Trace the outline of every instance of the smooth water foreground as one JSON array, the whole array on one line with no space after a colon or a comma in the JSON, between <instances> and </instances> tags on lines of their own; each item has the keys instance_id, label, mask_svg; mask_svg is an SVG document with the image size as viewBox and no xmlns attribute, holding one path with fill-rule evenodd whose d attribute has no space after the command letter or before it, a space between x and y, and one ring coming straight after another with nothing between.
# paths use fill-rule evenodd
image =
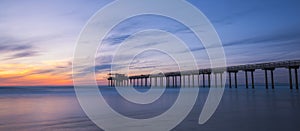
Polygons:
<instances>
[{"instance_id":1,"label":"smooth water foreground","mask_svg":"<svg viewBox=\"0 0 300 131\"><path fill-rule=\"evenodd\" d=\"M296 90L289 90L289 86L267 90L262 86L255 89L246 89L242 87L225 90L222 100L215 114L210 118L208 122L203 125L198 125L198 119L209 90L208 88L200 88L198 99L193 109L187 118L173 130L192 130L215 131L223 130L240 131L284 131L282 130L297 131L300 129L300 93ZM100 130L85 114L78 103L73 87L0 87L0 130L31 130L29 131L39 130ZM167 89L164 95L154 103L143 106L139 105L133 104L121 98L115 90L102 86L101 91L110 106L118 112L126 116L139 119L150 118L159 115L168 109L176 99L180 88ZM140 89L140 91L147 91L147 89Z\"/></svg>"}]
</instances>

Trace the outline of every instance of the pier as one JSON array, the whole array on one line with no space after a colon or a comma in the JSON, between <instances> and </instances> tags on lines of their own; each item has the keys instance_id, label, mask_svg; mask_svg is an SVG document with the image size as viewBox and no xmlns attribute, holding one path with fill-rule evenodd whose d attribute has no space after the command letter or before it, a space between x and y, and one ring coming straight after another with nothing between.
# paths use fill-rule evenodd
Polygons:
<instances>
[{"instance_id":1,"label":"pier","mask_svg":"<svg viewBox=\"0 0 300 131\"><path fill-rule=\"evenodd\" d=\"M250 73L251 81L251 88L255 88L254 75L255 70L263 70L265 79L265 88L269 90L269 79L268 72L270 72L270 80L272 90L275 88L274 79L274 71L279 68L284 68L288 70L289 81L290 89L293 89L293 75L294 73L295 89L299 90L298 77L298 71L300 64L300 60L290 60L288 61L282 61L262 63L242 65L224 67L220 67L212 69L211 68L205 69L194 70L190 71L172 72L153 74L131 76L127 76L123 74L117 74L119 73L114 74L110 73L108 79L108 86L149 86L160 87L164 86L169 87L203 87L203 88L207 87L211 87L211 77L214 76L215 78L215 85L217 85L217 77L221 85L223 82L223 76L226 71L228 75L229 84L229 88L237 88L237 72L245 72L245 82L246 88L249 88L248 74ZM206 78L208 82L206 85ZM200 78L202 77L202 83Z\"/></svg>"}]
</instances>

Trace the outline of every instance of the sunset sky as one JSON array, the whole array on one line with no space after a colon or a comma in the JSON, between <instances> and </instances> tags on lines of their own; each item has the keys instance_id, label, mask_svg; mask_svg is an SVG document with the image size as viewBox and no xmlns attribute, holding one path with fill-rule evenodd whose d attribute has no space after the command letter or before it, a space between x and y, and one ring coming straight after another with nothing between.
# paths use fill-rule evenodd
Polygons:
<instances>
[{"instance_id":1,"label":"sunset sky","mask_svg":"<svg viewBox=\"0 0 300 131\"><path fill-rule=\"evenodd\" d=\"M72 62L75 45L81 31L91 16L104 6L113 1L107 0L0 0L0 7L0 86L18 86L41 85L72 85ZM262 0L251 0L247 1L235 0L187 0L192 4L202 11L208 18L215 28L223 44L228 65L233 65L274 61L300 59L300 19L299 15L300 9L300 0L274 0L270 1ZM157 16L145 15L126 20L115 27L107 36L96 56L96 63L95 67L99 84L106 84L105 79L110 68L114 52L121 42L125 40L138 31L149 29L157 29L164 30L177 35L185 41L195 57L199 68L207 67L208 59L207 55L201 43L194 38L192 33L182 25L167 18ZM148 52L138 56L133 62L132 68L133 74L149 73L152 69L157 68L167 70L175 69L170 58L158 52ZM138 39L143 40L152 40L159 44L160 37L150 35ZM142 42L139 48L145 48ZM161 42L169 42L172 47L172 41L163 41Z\"/></svg>"}]
</instances>

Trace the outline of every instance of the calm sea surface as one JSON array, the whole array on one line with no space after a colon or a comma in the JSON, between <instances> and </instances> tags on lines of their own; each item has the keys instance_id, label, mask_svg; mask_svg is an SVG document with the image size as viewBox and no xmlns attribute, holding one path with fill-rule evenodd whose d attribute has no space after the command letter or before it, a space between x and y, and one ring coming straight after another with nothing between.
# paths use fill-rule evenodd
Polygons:
<instances>
[{"instance_id":1,"label":"calm sea surface","mask_svg":"<svg viewBox=\"0 0 300 131\"><path fill-rule=\"evenodd\" d=\"M214 131L224 130L229 131L296 131L300 130L300 93L296 90L289 90L289 86L282 86L278 87L274 90L271 89L267 90L262 86L257 86L256 89L244 89L244 86L237 89L226 89L221 102L216 112L208 122L203 125L197 124L200 113L207 96L209 88L200 88L198 100L192 111L186 119L173 130L191 130ZM77 100L73 87L0 87L0 130L6 131L15 130L27 130L31 131L40 130L102 130L90 121L81 108ZM115 90L107 87L101 87L101 91L110 106L118 112L129 117L141 119L156 116L167 110L173 103L176 100L179 90L178 88L168 89L162 97L154 103L143 106L139 105L133 104L121 98ZM140 92L147 91L147 89L139 89Z\"/></svg>"}]
</instances>

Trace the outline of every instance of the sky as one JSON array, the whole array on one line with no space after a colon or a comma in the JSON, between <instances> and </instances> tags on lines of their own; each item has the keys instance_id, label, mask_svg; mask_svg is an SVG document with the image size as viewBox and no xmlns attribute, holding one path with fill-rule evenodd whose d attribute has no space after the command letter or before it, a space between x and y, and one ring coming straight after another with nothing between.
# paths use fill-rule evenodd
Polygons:
<instances>
[{"instance_id":1,"label":"sky","mask_svg":"<svg viewBox=\"0 0 300 131\"><path fill-rule=\"evenodd\" d=\"M81 31L90 18L99 10L113 1L108 0L27 0L0 0L0 86L19 86L42 85L72 85L72 62L77 40ZM225 52L227 65L235 65L256 63L274 61L299 59L300 39L300 19L299 15L300 9L300 0L253 0L249 1L233 0L189 0L187 1L203 12L212 24L219 36ZM145 49L151 45L161 45L166 44L171 47L174 42L170 38L165 38L165 34L156 34L152 33L136 37L132 35L137 32L152 29L157 29L166 31L173 34L182 39L195 57L198 68L205 68L209 66L209 60L205 49L200 41L196 39L193 33L183 25L169 18L152 15L143 15L128 19L117 25L108 33L97 52L95 59L95 66L90 68L96 68L98 84L106 84L107 72L117 64L112 63L117 50L120 46L122 42L126 41L135 45L135 49ZM150 50L137 55L132 61L123 54L120 62L125 61L131 61L130 70L130 74L146 74L151 73L155 70L172 71L178 69L173 59L168 55L158 51ZM282 75L285 70L278 70L276 78L280 82L287 82L286 75ZM130 10L130 4L128 4L128 10ZM140 41L151 41L149 43ZM118 13L118 8L114 10ZM258 77L258 82L262 78ZM118 68L119 71L124 68ZM189 17L194 17L186 14Z\"/></svg>"}]
</instances>

